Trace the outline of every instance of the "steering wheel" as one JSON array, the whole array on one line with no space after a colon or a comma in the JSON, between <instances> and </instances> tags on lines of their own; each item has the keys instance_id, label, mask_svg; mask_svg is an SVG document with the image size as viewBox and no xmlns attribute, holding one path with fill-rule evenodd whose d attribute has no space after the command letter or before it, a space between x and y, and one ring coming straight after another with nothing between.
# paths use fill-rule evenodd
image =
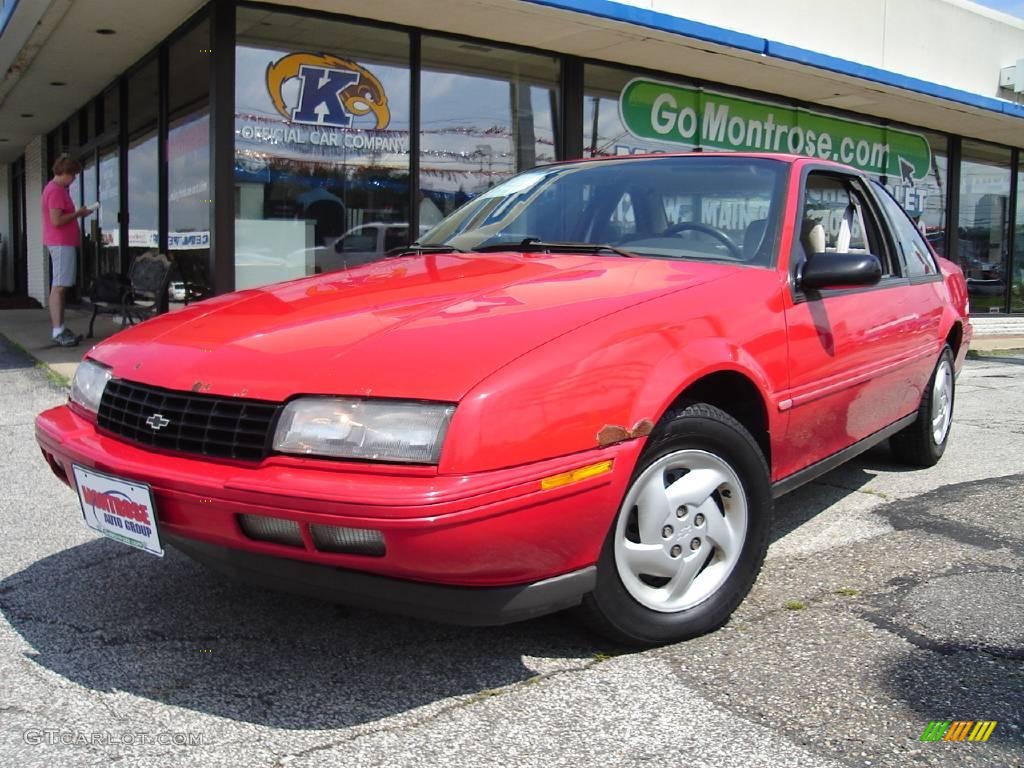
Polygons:
<instances>
[{"instance_id":1,"label":"steering wheel","mask_svg":"<svg viewBox=\"0 0 1024 768\"><path fill-rule=\"evenodd\" d=\"M677 235L685 231L696 231L707 235L721 242L730 252L730 254L738 260L743 261L744 257L743 252L729 236L720 230L711 226L697 222L680 222L669 227L661 234L666 235Z\"/></svg>"}]
</instances>

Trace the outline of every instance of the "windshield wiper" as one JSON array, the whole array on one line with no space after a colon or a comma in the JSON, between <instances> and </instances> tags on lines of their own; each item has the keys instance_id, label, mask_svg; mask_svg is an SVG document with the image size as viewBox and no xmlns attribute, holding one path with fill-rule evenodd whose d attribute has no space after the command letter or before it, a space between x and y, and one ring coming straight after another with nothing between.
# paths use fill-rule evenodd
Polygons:
<instances>
[{"instance_id":1,"label":"windshield wiper","mask_svg":"<svg viewBox=\"0 0 1024 768\"><path fill-rule=\"evenodd\" d=\"M545 242L538 238L528 237L517 243L513 242L488 245L476 248L475 252L490 252L514 250L536 252L571 253L575 252L596 253L613 253L620 256L633 258L634 254L621 250L611 245L581 242Z\"/></svg>"},{"instance_id":2,"label":"windshield wiper","mask_svg":"<svg viewBox=\"0 0 1024 768\"><path fill-rule=\"evenodd\" d=\"M413 243L406 246L401 246L391 249L385 253L385 257L395 257L409 254L428 253L436 254L449 253L466 253L462 250L453 246L441 244L425 244Z\"/></svg>"}]
</instances>

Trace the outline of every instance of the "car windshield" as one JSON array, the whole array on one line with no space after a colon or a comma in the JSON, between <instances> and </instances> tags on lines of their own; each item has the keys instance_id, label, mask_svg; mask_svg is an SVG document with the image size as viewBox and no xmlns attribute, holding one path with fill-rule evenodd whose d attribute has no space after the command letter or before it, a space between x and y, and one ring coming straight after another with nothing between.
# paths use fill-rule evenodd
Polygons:
<instances>
[{"instance_id":1,"label":"car windshield","mask_svg":"<svg viewBox=\"0 0 1024 768\"><path fill-rule=\"evenodd\" d=\"M634 255L668 258L738 262L766 266L773 262L786 163L766 158L691 155L592 161L542 167L521 174L471 200L420 238L421 245L447 245L464 251L527 248L538 250L549 244L565 249L569 243L585 250L607 245ZM615 255L617 251L606 249L599 252Z\"/></svg>"}]
</instances>

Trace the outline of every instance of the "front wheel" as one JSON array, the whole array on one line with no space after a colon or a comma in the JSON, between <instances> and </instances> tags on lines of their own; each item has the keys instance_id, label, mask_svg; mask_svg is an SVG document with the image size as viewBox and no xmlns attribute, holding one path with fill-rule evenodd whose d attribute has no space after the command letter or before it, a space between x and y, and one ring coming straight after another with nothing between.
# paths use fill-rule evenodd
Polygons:
<instances>
[{"instance_id":1,"label":"front wheel","mask_svg":"<svg viewBox=\"0 0 1024 768\"><path fill-rule=\"evenodd\" d=\"M668 416L644 449L599 560L596 589L583 600L582 615L595 630L615 640L633 645L652 645L677 641L711 631L723 625L754 584L766 552L772 505L768 468L756 442L743 426L720 409L704 404L692 404Z\"/></svg>"},{"instance_id":2,"label":"front wheel","mask_svg":"<svg viewBox=\"0 0 1024 768\"><path fill-rule=\"evenodd\" d=\"M919 467L929 467L935 465L944 453L947 444L952 422L955 390L954 361L952 350L947 344L942 351L919 407L916 421L899 432L890 439L890 445L895 457L902 462Z\"/></svg>"}]
</instances>

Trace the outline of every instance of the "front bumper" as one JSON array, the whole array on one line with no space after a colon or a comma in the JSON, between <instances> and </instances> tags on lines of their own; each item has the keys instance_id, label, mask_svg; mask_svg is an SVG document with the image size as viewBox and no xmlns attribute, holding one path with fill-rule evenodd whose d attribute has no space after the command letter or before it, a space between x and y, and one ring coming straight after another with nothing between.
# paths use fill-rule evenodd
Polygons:
<instances>
[{"instance_id":1,"label":"front bumper","mask_svg":"<svg viewBox=\"0 0 1024 768\"><path fill-rule=\"evenodd\" d=\"M637 440L529 465L469 475L439 476L434 470L279 457L256 464L227 463L178 454L158 453L107 435L65 405L39 414L35 436L52 468L70 486L73 482L73 464L151 485L161 538L200 560L266 584L321 594L334 599L467 623L502 623L570 606L593 587L593 570L643 441ZM375 529L383 533L386 551L379 557L318 551L309 534L309 524ZM298 522L303 531L304 547L253 540L241 530L239 514L262 515ZM542 490L539 479L611 458L612 472L557 488Z\"/></svg>"},{"instance_id":2,"label":"front bumper","mask_svg":"<svg viewBox=\"0 0 1024 768\"><path fill-rule=\"evenodd\" d=\"M414 617L469 626L493 626L529 619L578 605L583 595L592 590L596 583L596 567L592 566L528 584L503 587L460 587L403 580L217 546L194 540L168 536L166 542L211 569L235 579L270 589L286 591L364 608L388 611Z\"/></svg>"}]
</instances>

